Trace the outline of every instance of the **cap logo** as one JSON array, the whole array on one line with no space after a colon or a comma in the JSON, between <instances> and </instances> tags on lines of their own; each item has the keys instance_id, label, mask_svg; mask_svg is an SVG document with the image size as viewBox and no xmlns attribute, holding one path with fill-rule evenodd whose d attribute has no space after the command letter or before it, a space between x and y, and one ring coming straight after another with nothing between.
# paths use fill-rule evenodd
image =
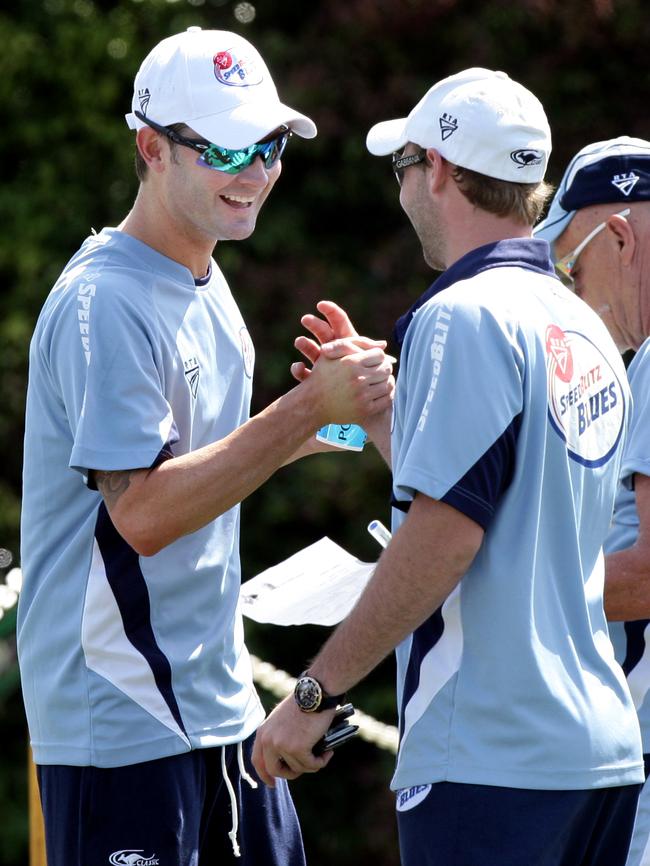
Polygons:
<instances>
[{"instance_id":1,"label":"cap logo","mask_svg":"<svg viewBox=\"0 0 650 866\"><path fill-rule=\"evenodd\" d=\"M150 92L148 88L138 90L138 98L140 106L141 112L146 115L147 109L150 99Z\"/></svg>"},{"instance_id":2,"label":"cap logo","mask_svg":"<svg viewBox=\"0 0 650 866\"><path fill-rule=\"evenodd\" d=\"M628 172L630 173L617 174L612 178L611 182L625 197L629 196L637 182L639 181L640 177L633 172Z\"/></svg>"},{"instance_id":3,"label":"cap logo","mask_svg":"<svg viewBox=\"0 0 650 866\"><path fill-rule=\"evenodd\" d=\"M442 140L444 141L452 135L458 129L458 123L457 119L452 117L446 113L445 113L439 118Z\"/></svg>"},{"instance_id":4,"label":"cap logo","mask_svg":"<svg viewBox=\"0 0 650 866\"><path fill-rule=\"evenodd\" d=\"M543 160L543 154L541 151L532 149L521 149L511 152L510 157L519 168L522 168L539 165Z\"/></svg>"},{"instance_id":5,"label":"cap logo","mask_svg":"<svg viewBox=\"0 0 650 866\"><path fill-rule=\"evenodd\" d=\"M217 52L213 59L215 77L220 83L230 86L247 86L259 84L262 80L262 75L253 56L236 55L232 49Z\"/></svg>"}]
</instances>

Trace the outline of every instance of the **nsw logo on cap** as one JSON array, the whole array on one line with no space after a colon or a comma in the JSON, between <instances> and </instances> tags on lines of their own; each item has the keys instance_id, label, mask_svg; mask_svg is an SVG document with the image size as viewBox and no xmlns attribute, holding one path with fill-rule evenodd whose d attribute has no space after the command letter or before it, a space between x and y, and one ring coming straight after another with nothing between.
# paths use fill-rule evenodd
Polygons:
<instances>
[{"instance_id":1,"label":"nsw logo on cap","mask_svg":"<svg viewBox=\"0 0 650 866\"><path fill-rule=\"evenodd\" d=\"M444 141L452 135L458 128L458 120L445 112L440 118L439 116L439 122L442 140Z\"/></svg>"},{"instance_id":2,"label":"nsw logo on cap","mask_svg":"<svg viewBox=\"0 0 650 866\"><path fill-rule=\"evenodd\" d=\"M624 196L629 196L637 182L640 180L639 176L633 171L627 173L615 174L611 181L611 182Z\"/></svg>"},{"instance_id":3,"label":"nsw logo on cap","mask_svg":"<svg viewBox=\"0 0 650 866\"><path fill-rule=\"evenodd\" d=\"M247 86L259 84L262 80L262 74L254 57L245 55L237 54L234 49L227 49L214 55L213 60L215 76L220 83L231 86Z\"/></svg>"},{"instance_id":4,"label":"nsw logo on cap","mask_svg":"<svg viewBox=\"0 0 650 866\"><path fill-rule=\"evenodd\" d=\"M138 99L140 106L141 112L146 115L148 106L151 96L150 92L148 88L138 89Z\"/></svg>"}]
</instances>

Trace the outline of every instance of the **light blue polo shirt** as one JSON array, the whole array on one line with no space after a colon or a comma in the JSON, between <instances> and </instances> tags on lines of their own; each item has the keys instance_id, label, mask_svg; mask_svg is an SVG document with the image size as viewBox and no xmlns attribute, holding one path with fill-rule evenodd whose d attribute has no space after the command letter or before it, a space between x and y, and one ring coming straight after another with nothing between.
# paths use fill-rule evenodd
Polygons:
<instances>
[{"instance_id":1,"label":"light blue polo shirt","mask_svg":"<svg viewBox=\"0 0 650 866\"><path fill-rule=\"evenodd\" d=\"M628 377L634 401L634 406L621 471L622 475L616 499L613 523L605 544L605 553L611 553L631 547L638 539L639 521L632 481L634 473L650 476L650 338L639 348L628 369ZM609 627L617 658L626 673L633 699L639 715L643 740L643 750L646 755L650 753L650 653L648 648L650 620L645 619L625 623L610 622Z\"/></svg>"},{"instance_id":2,"label":"light blue polo shirt","mask_svg":"<svg viewBox=\"0 0 650 866\"><path fill-rule=\"evenodd\" d=\"M40 764L117 766L245 739L264 716L254 689L238 603L240 582L238 506L148 558L137 555L115 531L99 493L84 483L89 470L121 470L153 466L160 461L192 452L229 434L248 419L254 356L251 339L225 280L214 261L207 279L195 282L189 270L119 230L108 229L88 238L66 267L44 305L31 344L25 444L22 531L23 586L18 615L18 646L23 690L35 760Z\"/></svg>"},{"instance_id":3,"label":"light blue polo shirt","mask_svg":"<svg viewBox=\"0 0 650 866\"><path fill-rule=\"evenodd\" d=\"M530 789L585 789L643 782L643 768L638 724L625 679L615 660L602 605L604 575L602 545L610 522L627 423L629 395L621 357L599 318L554 277L546 241L512 239L476 249L455 263L437 282L406 325L395 404L392 443L394 486L393 528L398 529L416 492L445 501L484 527L484 540L469 570L440 609L397 648L398 690L401 742L392 787L399 790L442 780Z\"/></svg>"}]
</instances>

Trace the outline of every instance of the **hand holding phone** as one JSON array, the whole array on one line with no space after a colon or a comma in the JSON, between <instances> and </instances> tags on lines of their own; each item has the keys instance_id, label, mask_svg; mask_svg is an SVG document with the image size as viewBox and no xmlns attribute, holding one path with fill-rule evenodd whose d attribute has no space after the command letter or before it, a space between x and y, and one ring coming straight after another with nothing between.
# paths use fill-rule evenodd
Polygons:
<instances>
[{"instance_id":1,"label":"hand holding phone","mask_svg":"<svg viewBox=\"0 0 650 866\"><path fill-rule=\"evenodd\" d=\"M351 725L346 719L354 713L354 707L350 702L337 709L331 725L326 733L314 746L312 750L314 754L318 756L329 750L335 749L357 734L359 727L358 725Z\"/></svg>"}]
</instances>

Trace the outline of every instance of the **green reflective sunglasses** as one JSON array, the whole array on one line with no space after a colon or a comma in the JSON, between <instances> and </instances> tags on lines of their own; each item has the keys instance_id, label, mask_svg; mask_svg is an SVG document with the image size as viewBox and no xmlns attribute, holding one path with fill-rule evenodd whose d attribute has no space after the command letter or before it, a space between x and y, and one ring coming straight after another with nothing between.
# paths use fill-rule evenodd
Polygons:
<instances>
[{"instance_id":1,"label":"green reflective sunglasses","mask_svg":"<svg viewBox=\"0 0 650 866\"><path fill-rule=\"evenodd\" d=\"M287 127L279 135L268 141L257 143L241 149L230 149L222 147L208 141L189 139L169 127L158 124L145 116L140 112L136 111L135 116L159 133L175 143L192 149L200 154L197 160L198 165L229 174L237 174L252 164L259 155L262 159L265 166L268 170L281 158L291 133Z\"/></svg>"}]
</instances>

